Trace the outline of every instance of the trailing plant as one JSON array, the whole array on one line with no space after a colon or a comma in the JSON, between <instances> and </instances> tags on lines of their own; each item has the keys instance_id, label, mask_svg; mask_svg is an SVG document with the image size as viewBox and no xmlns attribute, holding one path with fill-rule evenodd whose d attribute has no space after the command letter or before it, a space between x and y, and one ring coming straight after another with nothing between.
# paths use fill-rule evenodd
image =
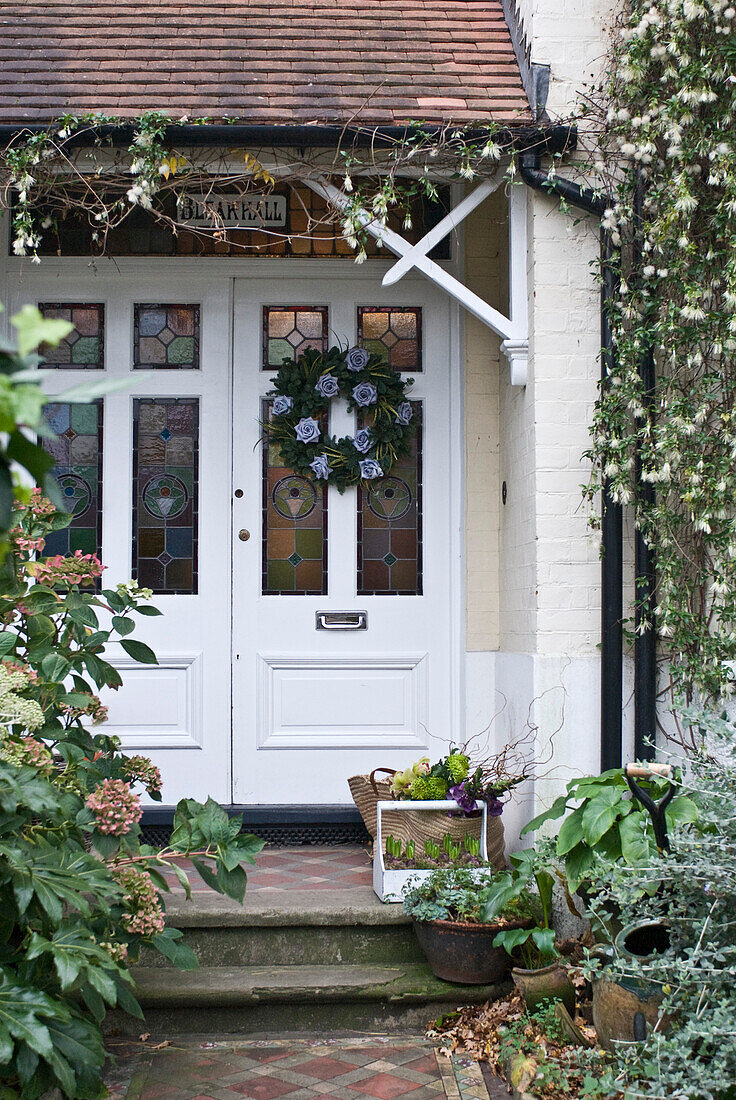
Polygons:
<instances>
[{"instance_id":1,"label":"trailing plant","mask_svg":"<svg viewBox=\"0 0 736 1100\"><path fill-rule=\"evenodd\" d=\"M620 288L609 311L616 351L595 409L590 451L594 472L587 494L593 500L606 484L614 501L634 507L637 525L655 554L657 577L653 620L645 606L640 630L656 629L676 693L691 699L711 699L734 693L732 663L736 657L736 375L733 364L736 350L736 146L732 135L736 102L736 7L727 0L626 0L615 28L603 86L585 107L590 121L601 123L597 162L613 200L602 221L614 248L609 264ZM651 358L654 372L653 389L639 367Z\"/></svg>"},{"instance_id":2,"label":"trailing plant","mask_svg":"<svg viewBox=\"0 0 736 1100\"><path fill-rule=\"evenodd\" d=\"M531 915L530 903L525 893L521 891L498 906L492 917L485 916L486 899L494 887L496 877L490 868L487 880L480 882L469 871L460 869L436 870L404 895L404 911L416 921L444 920L477 923L503 924L509 921L527 920Z\"/></svg>"},{"instance_id":3,"label":"trailing plant","mask_svg":"<svg viewBox=\"0 0 736 1100\"><path fill-rule=\"evenodd\" d=\"M600 867L622 862L633 866L656 855L657 848L649 814L632 798L622 769L613 769L596 776L588 776L574 779L567 784L566 793L557 798L551 807L536 817L525 826L521 835L537 830L550 821L562 821L555 842L555 852L564 867L565 878L570 891L575 892L583 884L600 875ZM678 823L694 821L697 816L697 802L682 792L674 798L665 811L669 828ZM641 784L658 801L667 789L667 781L653 776Z\"/></svg>"},{"instance_id":4,"label":"trailing plant","mask_svg":"<svg viewBox=\"0 0 736 1100\"><path fill-rule=\"evenodd\" d=\"M621 924L642 920L666 923L671 945L665 952L640 958L614 954L608 963L592 957L588 969L589 976L639 982L663 996L659 1022L642 1043L620 1044L614 1052L615 1067L609 1081L629 1097L731 1100L736 1073L736 817L733 812L736 796L736 726L728 719L688 708L680 716L695 726L706 747L691 755L682 779L684 793L698 802L698 820L672 823L671 851L646 855L635 865L619 864L598 883L593 907L602 920L615 911Z\"/></svg>"}]
</instances>

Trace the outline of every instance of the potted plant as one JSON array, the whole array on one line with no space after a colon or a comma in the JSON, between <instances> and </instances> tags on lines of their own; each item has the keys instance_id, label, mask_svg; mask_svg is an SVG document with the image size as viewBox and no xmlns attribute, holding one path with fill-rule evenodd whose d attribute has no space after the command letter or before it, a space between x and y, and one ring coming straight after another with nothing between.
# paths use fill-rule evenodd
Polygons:
<instances>
[{"instance_id":1,"label":"potted plant","mask_svg":"<svg viewBox=\"0 0 736 1100\"><path fill-rule=\"evenodd\" d=\"M494 872L488 870L480 883L472 872L461 869L432 871L407 892L404 899L404 909L412 919L415 932L435 976L443 980L461 984L485 984L499 981L507 974L511 959L504 948L494 942L500 931L520 931L531 924L532 914L526 897L520 893L499 909L489 921L484 916L485 899L494 882Z\"/></svg>"},{"instance_id":2,"label":"potted plant","mask_svg":"<svg viewBox=\"0 0 736 1100\"><path fill-rule=\"evenodd\" d=\"M511 855L512 868L496 876L491 884L484 900L483 919L489 923L508 910L508 906L518 899L527 899L535 920L523 927L500 929L493 940L494 947L502 947L510 954L517 950L524 965L512 968L512 979L524 999L528 1009L532 1011L544 1001L561 1001L572 1015L575 1009L575 995L574 988L565 968L561 965L555 943L555 933L550 925L554 879L553 872L542 864L537 852L533 848ZM536 892L531 889L532 883L536 884Z\"/></svg>"}]
</instances>

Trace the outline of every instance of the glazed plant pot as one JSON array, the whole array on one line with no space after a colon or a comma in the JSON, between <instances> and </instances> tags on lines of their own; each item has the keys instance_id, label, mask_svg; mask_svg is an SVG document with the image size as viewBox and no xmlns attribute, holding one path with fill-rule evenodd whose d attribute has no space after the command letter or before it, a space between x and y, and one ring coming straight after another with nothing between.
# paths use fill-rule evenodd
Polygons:
<instances>
[{"instance_id":1,"label":"glazed plant pot","mask_svg":"<svg viewBox=\"0 0 736 1100\"><path fill-rule=\"evenodd\" d=\"M532 1012L544 1002L561 1001L572 1017L575 1011L575 990L567 971L558 961L547 966L536 970L530 970L514 967L511 973L514 984L524 1000L528 1010Z\"/></svg>"},{"instance_id":2,"label":"glazed plant pot","mask_svg":"<svg viewBox=\"0 0 736 1100\"><path fill-rule=\"evenodd\" d=\"M601 1047L611 1050L616 1042L624 1041L631 1042L645 1038L647 1032L657 1024L663 996L660 987L626 976L616 981L601 978L593 983L593 1020ZM659 922L641 921L624 928L615 938L616 951L625 958L645 959L665 952L670 947L670 933L667 925ZM665 1032L670 1022L665 1016L659 1023L659 1030Z\"/></svg>"},{"instance_id":3,"label":"glazed plant pot","mask_svg":"<svg viewBox=\"0 0 736 1100\"><path fill-rule=\"evenodd\" d=\"M466 985L491 984L502 980L508 973L511 963L510 957L503 948L493 946L494 936L503 928L527 926L522 922L511 924L477 924L438 920L434 921L413 921L414 929L419 943L435 976L445 981Z\"/></svg>"}]
</instances>

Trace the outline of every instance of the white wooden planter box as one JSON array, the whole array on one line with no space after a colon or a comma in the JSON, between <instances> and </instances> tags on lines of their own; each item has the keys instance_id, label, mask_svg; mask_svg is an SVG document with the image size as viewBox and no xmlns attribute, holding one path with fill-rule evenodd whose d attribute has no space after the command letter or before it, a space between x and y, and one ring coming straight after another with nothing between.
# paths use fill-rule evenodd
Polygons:
<instances>
[{"instance_id":1,"label":"white wooden planter box","mask_svg":"<svg viewBox=\"0 0 736 1100\"><path fill-rule=\"evenodd\" d=\"M406 870L386 869L384 861L384 849L382 823L382 812L390 811L414 812L418 811L457 810L457 803L453 800L418 801L404 800L400 801L378 801L377 806L377 825L373 869L373 889L382 902L401 902L410 884L414 886L424 880L431 874L432 870ZM487 805L484 801L480 804L482 809L480 858L487 862ZM473 877L480 881L489 874L487 868L468 869Z\"/></svg>"}]
</instances>

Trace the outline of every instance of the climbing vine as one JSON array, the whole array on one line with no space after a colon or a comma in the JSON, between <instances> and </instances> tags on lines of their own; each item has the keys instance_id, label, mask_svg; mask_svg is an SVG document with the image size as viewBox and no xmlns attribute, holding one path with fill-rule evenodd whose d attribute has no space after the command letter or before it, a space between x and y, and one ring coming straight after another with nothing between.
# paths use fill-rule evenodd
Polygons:
<instances>
[{"instance_id":1,"label":"climbing vine","mask_svg":"<svg viewBox=\"0 0 736 1100\"><path fill-rule=\"evenodd\" d=\"M437 182L450 172L453 178L470 180L496 170L498 160L513 151L510 133L489 122L480 129L444 127L427 130L416 124L395 140L358 125L346 127L335 151L267 149L255 151L225 145L188 147L182 152L178 125L205 126L211 118L175 118L162 111L147 111L134 119L101 114L63 115L42 131L21 130L0 154L0 186L6 207L12 207L12 252L40 263L40 250L71 212L89 224L95 254L104 255L111 231L118 229L138 209L176 233L183 228L197 236L225 240L226 230L214 200L208 208L211 225L195 226L180 219L177 200L194 193L206 202L225 190L243 197L268 196L275 186L293 186L311 179L332 179L348 197L345 209L328 208L323 216L306 210L308 222L304 235L310 238L321 224L338 224L340 234L354 250L357 263L365 259L369 224L385 226L391 216L409 229L417 199L438 199ZM296 235L264 225L261 231L275 242ZM129 144L121 146L110 131L130 133ZM235 125L242 120L217 120L219 126ZM255 246L246 242L239 246L246 250Z\"/></svg>"},{"instance_id":2,"label":"climbing vine","mask_svg":"<svg viewBox=\"0 0 736 1100\"><path fill-rule=\"evenodd\" d=\"M594 500L607 480L613 500L635 507L636 523L655 552L657 575L654 619L676 692L713 699L734 692L732 662L736 660L736 133L736 8L727 0L627 0L615 31L603 94L599 158L610 174L615 198L602 221L611 238L620 287L610 312L615 341L615 361L596 405L589 456L595 467L588 494ZM641 380L640 366L647 354L654 356L654 390Z\"/></svg>"}]
</instances>

